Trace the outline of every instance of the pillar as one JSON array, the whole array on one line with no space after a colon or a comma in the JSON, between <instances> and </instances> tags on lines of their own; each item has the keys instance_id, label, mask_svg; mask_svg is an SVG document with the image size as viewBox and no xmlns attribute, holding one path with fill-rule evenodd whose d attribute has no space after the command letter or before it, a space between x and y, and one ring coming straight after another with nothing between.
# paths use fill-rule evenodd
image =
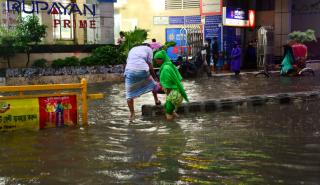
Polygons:
<instances>
[{"instance_id":1,"label":"pillar","mask_svg":"<svg viewBox=\"0 0 320 185\"><path fill-rule=\"evenodd\" d=\"M275 16L274 41L274 54L277 56L281 56L283 53L283 48L282 46L287 43L288 39L288 35L291 31L291 4L291 0L276 0L275 3Z\"/></svg>"},{"instance_id":2,"label":"pillar","mask_svg":"<svg viewBox=\"0 0 320 185\"><path fill-rule=\"evenodd\" d=\"M100 21L96 23L99 24L97 27L100 27L99 34L100 32L100 39L98 43L101 44L113 44L114 42L114 4L112 3L106 3L100 2L99 7L98 5L99 10L99 14L98 16L100 19Z\"/></svg>"}]
</instances>

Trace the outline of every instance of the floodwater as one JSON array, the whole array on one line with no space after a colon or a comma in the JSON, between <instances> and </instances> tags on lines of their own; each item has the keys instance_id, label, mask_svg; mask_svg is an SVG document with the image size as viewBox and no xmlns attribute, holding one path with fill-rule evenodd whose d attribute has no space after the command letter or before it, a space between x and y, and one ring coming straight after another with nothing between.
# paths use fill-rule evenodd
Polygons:
<instances>
[{"instance_id":1,"label":"floodwater","mask_svg":"<svg viewBox=\"0 0 320 185\"><path fill-rule=\"evenodd\" d=\"M135 105L138 118L134 123L129 123L123 84L95 84L90 87L90 92L103 92L107 96L102 100L90 102L89 109L90 127L84 127L53 129L49 129L37 132L29 131L2 132L0 138L0 184L44 184L48 185L67 184L93 185L98 184L135 184L139 185L162 184L225 184L229 185L248 184L301 184L316 185L320 184L320 139L319 102L309 102L286 105L269 105L252 108L244 108L218 112L183 115L174 122L166 122L163 117L147 118L141 117L141 104L153 104L153 99L151 93L138 98ZM286 78L273 77L269 79L249 77L234 78L230 77L223 78L203 78L185 81L185 86L190 97L191 101L204 100L210 98L218 98L284 92L296 92L314 90L320 90L320 77ZM164 101L164 96L159 97Z\"/></svg>"}]
</instances>

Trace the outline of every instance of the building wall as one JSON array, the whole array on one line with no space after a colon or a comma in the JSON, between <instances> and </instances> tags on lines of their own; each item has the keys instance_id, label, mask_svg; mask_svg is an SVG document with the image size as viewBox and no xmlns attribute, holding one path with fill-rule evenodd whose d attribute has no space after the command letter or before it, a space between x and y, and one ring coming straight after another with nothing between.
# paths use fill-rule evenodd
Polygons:
<instances>
[{"instance_id":1,"label":"building wall","mask_svg":"<svg viewBox=\"0 0 320 185\"><path fill-rule=\"evenodd\" d=\"M43 43L48 44L62 43L75 44L84 44L88 43L101 44L109 44L114 43L114 7L113 3L103 3L95 1L90 1L90 8L92 8L91 3L96 4L96 16L92 16L88 11L86 16L77 13L73 13L74 18L76 25L71 24L73 28L73 38L68 40L68 39L61 39L54 38L54 29L58 30L60 26L63 27L63 20L55 29L53 23L55 19L52 14L48 15L47 10L40 10L39 15L35 12L33 13L39 17L41 24L47 25L47 36L43 39ZM0 25L7 27L14 27L18 14L15 10L8 13L6 4L6 0L0 0L1 5L0 8ZM86 21L95 20L96 22L96 28L89 28L90 23L88 22L88 28L80 28L79 20L88 20ZM60 0L55 1L47 0L42 0L49 4L48 9L52 7L52 2L61 3L65 6L72 1ZM75 0L76 3L79 9L83 12L84 4L89 5L88 0ZM29 8L29 10L36 9L35 2L33 7L30 1L25 1L26 5L25 7ZM21 11L22 16L32 15L31 13L27 14ZM9 20L10 17L11 22L5 21L3 20ZM60 7L60 9L63 13L63 8ZM40 5L39 9L40 8L45 5ZM23 4L20 5L23 7ZM14 14L11 12L15 12Z\"/></svg>"},{"instance_id":2,"label":"building wall","mask_svg":"<svg viewBox=\"0 0 320 185\"><path fill-rule=\"evenodd\" d=\"M281 56L283 52L283 48L282 46L286 44L288 41L288 34L291 33L291 6L292 8L291 0L276 0L275 4L275 8L274 25L275 23L274 32L274 55L279 56Z\"/></svg>"},{"instance_id":3,"label":"building wall","mask_svg":"<svg viewBox=\"0 0 320 185\"><path fill-rule=\"evenodd\" d=\"M293 6L292 15L292 30L295 31L304 31L308 29L312 29L316 31L317 38L318 37L320 37L320 25L319 21L320 13L320 1L318 0L311 0L305 1L297 0L293 0L292 2Z\"/></svg>"},{"instance_id":4,"label":"building wall","mask_svg":"<svg viewBox=\"0 0 320 185\"><path fill-rule=\"evenodd\" d=\"M96 7L96 16L94 17L88 13L88 16L83 16L78 14L74 14L77 26L76 24L74 31L74 40L58 40L54 38L54 27L53 23L54 19L53 15L47 13L47 11L40 11L38 15L41 24L47 25L47 33L45 37L42 42L44 44L114 44L114 3L98 3ZM87 53L32 53L30 59L31 65L33 61L39 59L43 58L49 61L52 61L59 58L63 58L67 57L74 56L81 58L90 55ZM13 26L13 30L15 25L14 20L10 23L2 21L5 19L9 19L10 18L16 20L18 14L12 14L11 12L9 16L6 12L5 0L0 0L1 5L0 8L0 25L6 27ZM11 59L11 67L25 67L27 56L24 54L18 54ZM89 28L85 29L83 28L79 28L79 20L92 20L92 19L96 20L96 27L98 28L93 29ZM83 5L89 0L75 0L80 10L83 10ZM0 61L0 68L6 68L8 63L1 58ZM53 1L50 0L42 0L49 3L49 8ZM68 1L63 0L54 1L64 3ZM61 23L62 27L63 25L62 21Z\"/></svg>"},{"instance_id":5,"label":"building wall","mask_svg":"<svg viewBox=\"0 0 320 185\"><path fill-rule=\"evenodd\" d=\"M256 28L260 28L262 26L270 27L274 27L274 11L257 11L256 14ZM245 28L246 32L246 44L253 40L257 39L257 31L258 30L254 31L249 28Z\"/></svg>"},{"instance_id":6,"label":"building wall","mask_svg":"<svg viewBox=\"0 0 320 185\"><path fill-rule=\"evenodd\" d=\"M102 3L99 5L100 17L100 32L101 37L100 42L97 43L99 44L109 44L114 43L114 8L113 3Z\"/></svg>"},{"instance_id":7,"label":"building wall","mask_svg":"<svg viewBox=\"0 0 320 185\"><path fill-rule=\"evenodd\" d=\"M58 59L63 59L67 57L71 57L74 56L80 59L86 57L90 55L90 53L32 53L30 56L30 63L29 65L31 66L35 60L39 59L43 59L43 58L47 60L49 65L51 64L53 60ZM26 54L20 53L11 58L11 67L14 68L22 68L26 67L27 59L27 58ZM7 61L0 58L0 69L7 68Z\"/></svg>"},{"instance_id":8,"label":"building wall","mask_svg":"<svg viewBox=\"0 0 320 185\"><path fill-rule=\"evenodd\" d=\"M119 30L116 30L116 37L118 37L118 33L121 29L121 31L128 31L133 30L135 26L141 28L149 30L149 39L155 38L162 43L166 42L165 41L165 28L179 28L183 26L177 25L153 25L153 16L179 16L196 15L200 15L200 9L196 8L180 10L165 10L164 6L165 0L127 0L125 4L120 8L115 9L119 14L119 18L120 24Z\"/></svg>"},{"instance_id":9,"label":"building wall","mask_svg":"<svg viewBox=\"0 0 320 185\"><path fill-rule=\"evenodd\" d=\"M275 14L274 11L270 10L271 11L260 11L256 12L256 26L273 26L274 28L274 18Z\"/></svg>"}]
</instances>

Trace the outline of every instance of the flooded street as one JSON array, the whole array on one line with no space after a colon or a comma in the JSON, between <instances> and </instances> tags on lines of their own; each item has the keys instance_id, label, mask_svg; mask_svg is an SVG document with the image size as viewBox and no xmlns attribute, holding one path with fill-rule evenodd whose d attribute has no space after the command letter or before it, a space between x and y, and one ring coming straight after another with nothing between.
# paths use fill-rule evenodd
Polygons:
<instances>
[{"instance_id":1,"label":"flooded street","mask_svg":"<svg viewBox=\"0 0 320 185\"><path fill-rule=\"evenodd\" d=\"M2 132L0 139L0 184L44 184L48 185L65 184L147 184L249 184L302 184L315 185L320 184L320 141L319 102L309 102L284 105L269 105L258 107L245 108L207 113L182 115L175 122L167 122L163 117L145 118L141 117L141 105L146 104L153 104L153 98L151 92L137 99L135 103L137 118L134 123L129 123L128 119L129 113L125 100L124 83L118 84L96 84L90 86L89 92L103 92L106 97L102 100L89 102L89 127L83 127L43 130L38 132L26 131ZM222 98L275 93L320 90L320 77L286 78L273 77L269 79L244 76L239 79L231 77L201 78L194 80L186 80L184 84L190 100L195 101L217 98ZM159 97L164 103L164 96Z\"/></svg>"}]
</instances>

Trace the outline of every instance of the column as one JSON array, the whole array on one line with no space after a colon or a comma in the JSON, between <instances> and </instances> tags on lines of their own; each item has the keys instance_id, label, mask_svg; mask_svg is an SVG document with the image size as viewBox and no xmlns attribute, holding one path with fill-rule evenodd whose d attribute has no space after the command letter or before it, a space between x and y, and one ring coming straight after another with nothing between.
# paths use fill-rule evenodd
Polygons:
<instances>
[{"instance_id":1,"label":"column","mask_svg":"<svg viewBox=\"0 0 320 185\"><path fill-rule=\"evenodd\" d=\"M100 2L99 7L99 14L100 22L97 23L100 30L99 29L100 36L100 40L97 42L100 44L114 44L114 4L112 3L106 3Z\"/></svg>"},{"instance_id":2,"label":"column","mask_svg":"<svg viewBox=\"0 0 320 185\"><path fill-rule=\"evenodd\" d=\"M275 17L274 42L274 54L277 56L281 56L283 53L283 48L282 46L287 43L288 39L288 35L291 31L291 0L276 0L275 3Z\"/></svg>"}]
</instances>

